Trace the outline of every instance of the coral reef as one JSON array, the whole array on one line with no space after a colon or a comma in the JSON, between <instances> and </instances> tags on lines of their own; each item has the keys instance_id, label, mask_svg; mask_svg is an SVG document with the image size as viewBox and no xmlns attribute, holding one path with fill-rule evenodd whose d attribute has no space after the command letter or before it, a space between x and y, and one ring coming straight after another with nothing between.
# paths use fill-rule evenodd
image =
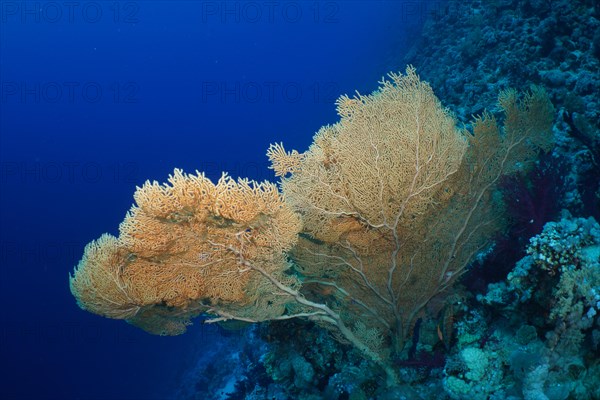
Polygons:
<instances>
[{"instance_id":1,"label":"coral reef","mask_svg":"<svg viewBox=\"0 0 600 400\"><path fill-rule=\"evenodd\" d=\"M563 205L579 215L600 217L600 98L600 78L597 72L600 68L600 7L594 0L586 0L574 2L566 0L503 0L466 2L455 0L449 0L433 11L424 28L421 38L398 64L409 63L417 67L422 77L431 84L439 98L456 112L459 119L468 125L471 115L480 113L491 104L493 93L509 87L526 87L532 84L544 86L558 110L559 118L555 127L558 139L556 157L566 160L571 171L565 178L565 197Z\"/></svg>"},{"instance_id":2,"label":"coral reef","mask_svg":"<svg viewBox=\"0 0 600 400\"><path fill-rule=\"evenodd\" d=\"M282 195L273 184L223 178L215 185L202 174L187 175L176 169L166 185L148 182L135 193L136 203L121 225L119 238L106 235L87 247L83 258L70 280L71 290L82 308L104 316L125 320L154 334L181 334L192 317L202 313L215 316L209 322L241 321L250 322L307 318L327 329L341 342L350 344L385 372L388 387L399 383L391 360L402 356L417 319L436 315L452 287L478 252L487 247L495 232L505 227L507 219L495 192L502 177L530 169L539 151L552 147L550 128L554 110L544 91L538 87L521 96L514 90L503 91L497 100L504 111L503 127L487 112L475 119L472 133L458 129L452 115L442 107L429 86L409 67L406 74L391 74L372 95L342 96L337 103L340 123L320 129L307 153L286 152L281 145L274 145L267 151L281 180ZM312 368L299 358L289 359L287 374L293 372L297 385L306 385L312 378Z\"/></svg>"},{"instance_id":3,"label":"coral reef","mask_svg":"<svg viewBox=\"0 0 600 400\"><path fill-rule=\"evenodd\" d=\"M222 352L209 383L200 372L187 379L198 384L179 398L234 399L488 399L495 400L600 399L600 277L600 113L600 61L599 6L591 1L496 0L488 2L450 2L427 23L422 39L404 61L416 66L429 87L410 68L406 75L391 74L373 94L338 99L339 123L321 128L307 152L286 151L282 144L271 145L268 154L282 187L226 178L213 185L202 174L188 175L176 170L169 184L148 183L136 193L136 204L123 224L118 238L106 234L88 246L70 284L81 308L107 317L124 319L153 333L180 334L195 315L206 314L212 323L267 321L246 336L244 350ZM550 149L552 114L549 97L559 111L552 130L559 146L536 163L539 149ZM522 97L508 87L524 88L534 84L545 86L548 96L536 86ZM495 94L501 93L497 107L492 107ZM441 107L447 103L456 115Z\"/></svg>"},{"instance_id":4,"label":"coral reef","mask_svg":"<svg viewBox=\"0 0 600 400\"><path fill-rule=\"evenodd\" d=\"M495 356L498 368L509 365L511 370L502 377L504 398L525 399L594 399L600 396L599 388L591 382L599 380L600 362L600 319L597 315L600 307L600 225L592 218L573 218L566 212L560 221L546 224L542 233L532 238L527 250L528 255L520 261L509 275L506 281L491 285L487 294L478 298L481 302L500 311L504 317L501 322L505 328L499 328L499 321L490 322L496 324L493 339L489 340L480 350Z\"/></svg>"},{"instance_id":5,"label":"coral reef","mask_svg":"<svg viewBox=\"0 0 600 400\"><path fill-rule=\"evenodd\" d=\"M493 100L493 94L507 87L525 87L534 83L547 87L555 104L570 104L568 109L597 124L600 119L600 103L596 94L600 92L598 45L600 24L598 6L593 0L573 2L566 0L524 0L464 1L450 0L427 21L421 39L406 56L403 62L415 65L424 79L431 83L440 98L455 110L462 121L468 122L471 114L482 112Z\"/></svg>"}]
</instances>

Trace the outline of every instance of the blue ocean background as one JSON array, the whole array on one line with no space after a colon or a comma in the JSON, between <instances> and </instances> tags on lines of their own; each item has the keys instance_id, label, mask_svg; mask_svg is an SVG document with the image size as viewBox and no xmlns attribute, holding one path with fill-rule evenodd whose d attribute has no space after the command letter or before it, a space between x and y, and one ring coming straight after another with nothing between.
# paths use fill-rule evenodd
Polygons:
<instances>
[{"instance_id":1,"label":"blue ocean background","mask_svg":"<svg viewBox=\"0 0 600 400\"><path fill-rule=\"evenodd\" d=\"M374 1L154 1L80 2L0 1L0 295L2 299L0 347L2 397L6 399L170 399L195 361L225 335L220 329L196 324L184 336L155 337L120 321L102 318L80 310L68 288L68 276L82 255L84 245L106 231L114 234L131 204L134 188L148 180L164 181L175 168L205 171L211 179L218 179L222 172L258 180L274 179L264 154L270 143L285 141L287 148L306 149L318 127L337 121L334 102L340 94L370 93L387 72L404 70L403 58L419 33L425 17L442 2Z\"/></svg>"}]
</instances>

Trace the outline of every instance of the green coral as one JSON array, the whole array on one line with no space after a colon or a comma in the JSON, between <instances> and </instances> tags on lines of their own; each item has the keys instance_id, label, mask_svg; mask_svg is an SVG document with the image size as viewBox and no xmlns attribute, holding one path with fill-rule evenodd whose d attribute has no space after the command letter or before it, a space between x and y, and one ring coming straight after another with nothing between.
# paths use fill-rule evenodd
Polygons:
<instances>
[{"instance_id":1,"label":"green coral","mask_svg":"<svg viewBox=\"0 0 600 400\"><path fill-rule=\"evenodd\" d=\"M512 398L530 400L563 399L585 400L598 398L599 390L589 382L598 380L600 360L588 356L597 350L600 339L600 226L593 218L573 218L566 212L560 221L546 224L542 232L530 240L528 255L518 262L505 281L489 285L487 295L477 297L479 301L500 311L507 318L503 325L497 325L493 336L479 349L487 355L489 365L488 370L500 369L504 366L511 366L502 380L505 393L515 393ZM455 372L452 379L446 379L446 391L454 390L453 398L479 398L471 395L460 396L459 392L465 384L474 386L470 379L476 376L476 363L472 361L464 371ZM472 360L483 359L472 349L469 354L464 350L458 354L464 361L466 353ZM483 374L482 381L487 383L489 377ZM456 379L462 380L464 384L458 383Z\"/></svg>"},{"instance_id":2,"label":"green coral","mask_svg":"<svg viewBox=\"0 0 600 400\"><path fill-rule=\"evenodd\" d=\"M468 370L465 375L466 378L472 380L477 381L481 380L484 376L487 368L489 364L489 360L485 352L478 348L473 347L469 347L462 350L461 355L462 359L463 359Z\"/></svg>"},{"instance_id":3,"label":"green coral","mask_svg":"<svg viewBox=\"0 0 600 400\"><path fill-rule=\"evenodd\" d=\"M552 274L563 271L570 268L576 268L581 265L584 259L588 259L586 247L600 244L600 225L591 217L586 219L582 218L564 218L559 222L551 222L546 224L543 231L540 235L533 237L530 242L527 252L533 257L534 263L542 269ZM599 257L596 251L596 262Z\"/></svg>"},{"instance_id":4,"label":"green coral","mask_svg":"<svg viewBox=\"0 0 600 400\"><path fill-rule=\"evenodd\" d=\"M498 345L498 341L494 340L482 348L475 344L463 348L455 355L449 359L444 370L445 378L443 382L445 391L451 399L458 400L485 400L490 399L492 395L502 393L505 379L504 371L506 363L505 358L507 356Z\"/></svg>"},{"instance_id":5,"label":"green coral","mask_svg":"<svg viewBox=\"0 0 600 400\"><path fill-rule=\"evenodd\" d=\"M591 217L587 219L579 218L569 219L563 218L559 223L547 223L542 233L532 239L528 251L532 257L536 266L552 275L558 274L559 280L553 291L552 307L548 320L557 328L548 334L551 347L564 354L575 354L579 351L581 342L585 339L585 331L594 326L598 321L598 310L600 310L600 259L598 250L600 246L600 225Z\"/></svg>"}]
</instances>

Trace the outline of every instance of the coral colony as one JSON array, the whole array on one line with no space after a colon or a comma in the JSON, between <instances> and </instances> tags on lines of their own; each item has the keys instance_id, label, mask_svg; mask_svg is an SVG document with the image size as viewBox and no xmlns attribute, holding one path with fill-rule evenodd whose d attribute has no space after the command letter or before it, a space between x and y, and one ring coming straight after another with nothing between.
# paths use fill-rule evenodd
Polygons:
<instances>
[{"instance_id":1,"label":"coral colony","mask_svg":"<svg viewBox=\"0 0 600 400\"><path fill-rule=\"evenodd\" d=\"M120 319L156 335L181 335L195 319L240 333L236 342L226 335L198 363L177 398L230 399L353 399L586 400L600 399L600 228L596 219L600 214L600 77L600 8L591 1L449 2L445 13L435 14L425 26L422 39L404 61L413 65L404 74L390 73L372 94L340 97L336 103L340 121L320 128L307 151L286 150L283 143L272 144L266 152L279 182L257 182L223 176L215 183L200 172L188 173L176 169L166 183L147 182L134 193L135 203L120 226L118 237L107 234L88 244L69 284L80 308L109 318Z\"/></svg>"}]
</instances>

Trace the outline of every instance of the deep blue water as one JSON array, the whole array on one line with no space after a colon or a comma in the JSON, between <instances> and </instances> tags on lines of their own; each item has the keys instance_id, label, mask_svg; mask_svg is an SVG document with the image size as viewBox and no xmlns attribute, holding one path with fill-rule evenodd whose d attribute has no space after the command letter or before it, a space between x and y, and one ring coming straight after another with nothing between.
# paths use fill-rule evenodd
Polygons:
<instances>
[{"instance_id":1,"label":"deep blue water","mask_svg":"<svg viewBox=\"0 0 600 400\"><path fill-rule=\"evenodd\" d=\"M185 372L204 349L220 336L196 324L185 336L155 337L119 321L104 319L78 309L68 287L68 275L80 258L85 244L107 231L114 234L130 205L135 188L147 179L164 181L174 168L206 171L211 178L219 178L221 171L260 180L272 178L265 155L269 143L283 141L288 148L306 149L318 127L336 120L334 101L340 94L373 91L384 74L405 69L401 61L426 15L411 2L395 1L142 1L44 2L0 1L0 291L2 298L0 349L2 398L19 399L160 399L169 397Z\"/></svg>"}]
</instances>

